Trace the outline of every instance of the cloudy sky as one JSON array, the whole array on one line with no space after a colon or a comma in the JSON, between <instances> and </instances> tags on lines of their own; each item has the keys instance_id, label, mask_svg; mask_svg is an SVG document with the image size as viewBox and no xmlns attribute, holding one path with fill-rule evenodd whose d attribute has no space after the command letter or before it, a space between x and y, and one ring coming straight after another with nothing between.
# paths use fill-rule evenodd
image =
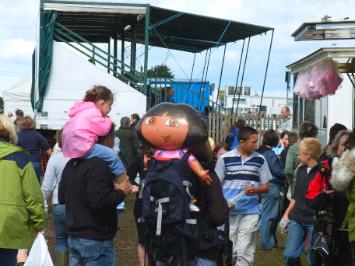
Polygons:
<instances>
[{"instance_id":1,"label":"cloudy sky","mask_svg":"<svg viewBox=\"0 0 355 266\"><path fill-rule=\"evenodd\" d=\"M275 28L274 40L266 86L266 95L285 95L284 75L286 70L285 66L322 47L336 46L355 46L355 41L340 42L332 41L295 42L291 35L304 21L317 21L326 14L337 20L347 17L355 20L355 12L353 6L353 1L347 0L218 0L174 0L130 1L118 1L119 2L130 2L149 3L156 6L188 12L266 26ZM38 14L38 0L0 0L0 92L11 87L22 79L31 75L31 57L35 44L35 36ZM263 36L258 36L251 39L250 48L244 81L244 85L251 85L256 92L261 90L270 38L270 34ZM193 58L192 54L182 54L175 51L162 53L157 47L151 50L149 65L153 65L165 62L172 68L176 78L189 78ZM233 43L227 47L226 59L222 85L234 84L240 55L241 43ZM211 56L211 62L208 76L208 80L218 83L221 61L222 49L216 49ZM204 54L197 54L197 63L194 71L193 78L201 79Z\"/></svg>"}]
</instances>

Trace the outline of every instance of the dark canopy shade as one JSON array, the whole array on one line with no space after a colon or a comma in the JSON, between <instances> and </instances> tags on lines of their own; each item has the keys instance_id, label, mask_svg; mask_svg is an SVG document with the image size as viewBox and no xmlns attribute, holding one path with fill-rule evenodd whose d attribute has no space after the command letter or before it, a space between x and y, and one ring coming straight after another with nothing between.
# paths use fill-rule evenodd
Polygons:
<instances>
[{"instance_id":1,"label":"dark canopy shade","mask_svg":"<svg viewBox=\"0 0 355 266\"><path fill-rule=\"evenodd\" d=\"M149 45L153 46L164 47L191 52L200 52L206 49L227 43L264 33L272 29L272 28L243 23L187 13L145 5L120 4L97 2L84 2L54 1L46 0L44 5L46 10L54 10L58 13L57 21L92 42L96 43L107 42L110 37L117 35L119 40L123 38L128 41L132 41L132 29L129 29L123 33L123 29L130 25L136 32L136 43L144 43L145 23L144 14L142 14L142 7L145 14L145 7L149 7L150 24L149 31L150 29ZM51 8L47 3L66 5L71 4L91 6L107 4L111 7L110 12L106 12L103 8L90 12L90 10L78 9L67 10L64 8ZM131 11L127 12L127 6L133 7ZM134 8L141 11L135 13Z\"/></svg>"}]
</instances>

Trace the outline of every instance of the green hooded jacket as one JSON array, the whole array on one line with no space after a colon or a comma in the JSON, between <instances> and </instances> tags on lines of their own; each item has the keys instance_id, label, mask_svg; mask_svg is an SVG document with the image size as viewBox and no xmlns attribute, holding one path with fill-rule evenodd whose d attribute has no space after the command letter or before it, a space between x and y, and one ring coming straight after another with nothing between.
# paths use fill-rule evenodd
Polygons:
<instances>
[{"instance_id":1,"label":"green hooded jacket","mask_svg":"<svg viewBox=\"0 0 355 266\"><path fill-rule=\"evenodd\" d=\"M29 155L21 148L17 146L0 139L0 248L15 249L24 249L30 247L35 237L35 231L41 231L44 227L46 213L44 209L44 198L34 170L32 164L29 159Z\"/></svg>"}]
</instances>

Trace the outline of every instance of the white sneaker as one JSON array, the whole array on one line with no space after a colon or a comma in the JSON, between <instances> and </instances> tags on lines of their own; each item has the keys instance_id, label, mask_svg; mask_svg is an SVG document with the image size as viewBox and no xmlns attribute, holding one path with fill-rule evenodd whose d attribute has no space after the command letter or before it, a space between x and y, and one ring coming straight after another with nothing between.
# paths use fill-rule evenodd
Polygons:
<instances>
[{"instance_id":1,"label":"white sneaker","mask_svg":"<svg viewBox=\"0 0 355 266\"><path fill-rule=\"evenodd\" d=\"M189 205L189 210L192 212L199 212L200 211L199 206L198 208L195 204L191 203Z\"/></svg>"}]
</instances>

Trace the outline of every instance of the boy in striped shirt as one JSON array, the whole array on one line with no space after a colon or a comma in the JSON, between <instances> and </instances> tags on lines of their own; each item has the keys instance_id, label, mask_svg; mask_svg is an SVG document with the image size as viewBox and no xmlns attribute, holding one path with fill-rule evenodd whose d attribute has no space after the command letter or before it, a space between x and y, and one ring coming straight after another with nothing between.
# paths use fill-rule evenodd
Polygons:
<instances>
[{"instance_id":1,"label":"boy in striped shirt","mask_svg":"<svg viewBox=\"0 0 355 266\"><path fill-rule=\"evenodd\" d=\"M217 160L215 170L223 186L223 192L230 208L229 220L230 226L230 238L233 242L233 257L237 257L237 266L248 265L253 265L259 219L262 209L259 203L259 195L268 191L268 182L272 177L266 161L263 156L255 151L258 146L258 131L251 127L245 125L238 133L238 138L240 142L239 147L224 154Z\"/></svg>"}]
</instances>

